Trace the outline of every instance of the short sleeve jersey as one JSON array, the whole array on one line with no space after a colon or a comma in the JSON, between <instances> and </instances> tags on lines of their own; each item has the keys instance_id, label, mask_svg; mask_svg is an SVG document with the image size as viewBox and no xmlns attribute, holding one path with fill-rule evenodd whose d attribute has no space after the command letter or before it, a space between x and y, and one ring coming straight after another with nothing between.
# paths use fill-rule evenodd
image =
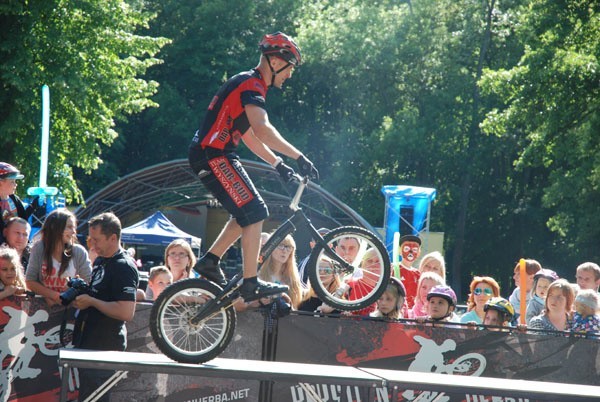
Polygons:
<instances>
[{"instance_id":1,"label":"short sleeve jersey","mask_svg":"<svg viewBox=\"0 0 600 402\"><path fill-rule=\"evenodd\" d=\"M197 150L211 148L225 152L230 152L236 149L243 134L251 127L244 107L250 104L265 108L266 95L268 87L258 70L253 69L236 75L228 80L217 92L210 104L202 125L193 138L190 148Z\"/></svg>"}]
</instances>

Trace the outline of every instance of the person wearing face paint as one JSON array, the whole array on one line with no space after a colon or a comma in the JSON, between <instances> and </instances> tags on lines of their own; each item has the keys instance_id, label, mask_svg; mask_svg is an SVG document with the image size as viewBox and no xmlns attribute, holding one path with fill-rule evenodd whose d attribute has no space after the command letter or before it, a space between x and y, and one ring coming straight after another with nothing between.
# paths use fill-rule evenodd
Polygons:
<instances>
[{"instance_id":1,"label":"person wearing face paint","mask_svg":"<svg viewBox=\"0 0 600 402\"><path fill-rule=\"evenodd\" d=\"M467 312L460 319L460 323L467 323L482 324L485 316L485 304L493 297L500 297L500 287L496 280L490 277L484 276L483 277L475 276L470 285L470 292L467 303Z\"/></svg>"},{"instance_id":2,"label":"person wearing face paint","mask_svg":"<svg viewBox=\"0 0 600 402\"><path fill-rule=\"evenodd\" d=\"M405 286L407 295L406 298L407 305L410 310L413 307L417 293L418 279L419 281L420 274L419 270L413 267L413 265L420 255L421 240L418 236L412 235L404 235L399 239L400 248L400 252L402 259L400 262L400 272L401 280Z\"/></svg>"},{"instance_id":3,"label":"person wearing face paint","mask_svg":"<svg viewBox=\"0 0 600 402\"><path fill-rule=\"evenodd\" d=\"M243 282L239 291L245 301L249 302L288 291L288 286L267 282L257 278L257 269L260 245L259 240L264 220L269 216L266 204L243 167L236 152L241 139L255 155L270 164L287 183L295 172L276 153L295 159L301 175L318 179L318 171L306 156L286 140L269 121L265 101L268 89L272 87L280 88L302 61L300 49L293 39L282 32L264 35L258 46L261 54L258 66L250 71L239 73L223 84L211 101L202 126L196 131L189 148L188 158L192 169L204 185L231 215L222 231L208 251L194 266L194 270L207 279L221 286L226 285L226 279L219 265L221 258L241 236L243 267Z\"/></svg>"},{"instance_id":4,"label":"person wearing face paint","mask_svg":"<svg viewBox=\"0 0 600 402\"><path fill-rule=\"evenodd\" d=\"M527 305L526 314L526 322L528 325L532 318L538 315L543 311L548 289L551 283L559 278L555 271L543 268L534 275L534 280L531 292L530 300Z\"/></svg>"}]
</instances>

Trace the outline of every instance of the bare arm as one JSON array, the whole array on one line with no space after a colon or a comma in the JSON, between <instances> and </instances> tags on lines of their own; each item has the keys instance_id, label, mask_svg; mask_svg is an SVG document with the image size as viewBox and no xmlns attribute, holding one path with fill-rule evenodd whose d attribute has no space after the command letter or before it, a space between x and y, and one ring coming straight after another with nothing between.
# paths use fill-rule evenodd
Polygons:
<instances>
[{"instance_id":1,"label":"bare arm","mask_svg":"<svg viewBox=\"0 0 600 402\"><path fill-rule=\"evenodd\" d=\"M267 113L263 108L253 105L247 105L245 108L248 119L255 137L267 147L272 150L280 153L294 159L297 159L303 154L286 140L269 121ZM256 154L259 156L262 158L261 154ZM264 160L270 162L268 158Z\"/></svg>"},{"instance_id":2,"label":"bare arm","mask_svg":"<svg viewBox=\"0 0 600 402\"><path fill-rule=\"evenodd\" d=\"M277 157L269 147L268 147L254 135L253 131L250 129L242 138L247 147L256 155L269 164L272 165L276 162Z\"/></svg>"},{"instance_id":3,"label":"bare arm","mask_svg":"<svg viewBox=\"0 0 600 402\"><path fill-rule=\"evenodd\" d=\"M128 321L132 320L134 316L136 303L133 301L118 301L108 302L100 300L86 294L83 294L76 297L76 298L72 303L73 307L83 310L89 307L94 307L106 316L123 321Z\"/></svg>"},{"instance_id":4,"label":"bare arm","mask_svg":"<svg viewBox=\"0 0 600 402\"><path fill-rule=\"evenodd\" d=\"M46 298L49 304L58 304L61 302L59 296L60 292L51 289L36 281L30 280L26 280L26 287L36 294Z\"/></svg>"}]
</instances>

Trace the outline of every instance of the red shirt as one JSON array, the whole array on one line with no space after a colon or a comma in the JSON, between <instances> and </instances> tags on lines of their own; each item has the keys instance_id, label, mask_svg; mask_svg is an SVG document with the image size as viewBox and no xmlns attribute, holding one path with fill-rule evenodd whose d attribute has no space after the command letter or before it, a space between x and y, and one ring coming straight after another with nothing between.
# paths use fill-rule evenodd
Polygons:
<instances>
[{"instance_id":1,"label":"red shirt","mask_svg":"<svg viewBox=\"0 0 600 402\"><path fill-rule=\"evenodd\" d=\"M365 296L373 290L373 286L364 282L362 279L347 281L349 288L348 300L356 300L361 298ZM353 315L368 316L372 312L376 311L376 303L375 303L363 309L356 311L351 312Z\"/></svg>"},{"instance_id":2,"label":"red shirt","mask_svg":"<svg viewBox=\"0 0 600 402\"><path fill-rule=\"evenodd\" d=\"M406 300L409 309L413 307L415 299L417 292L418 281L420 276L420 272L414 268L407 268L401 265L400 266L400 270L401 280L405 287L407 295Z\"/></svg>"}]
</instances>

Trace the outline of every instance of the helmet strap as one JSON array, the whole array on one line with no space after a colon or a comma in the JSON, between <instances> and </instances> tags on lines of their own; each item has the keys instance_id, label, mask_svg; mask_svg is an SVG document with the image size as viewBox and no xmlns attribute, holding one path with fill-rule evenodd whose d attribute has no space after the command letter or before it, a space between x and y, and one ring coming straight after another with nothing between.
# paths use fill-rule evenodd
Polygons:
<instances>
[{"instance_id":1,"label":"helmet strap","mask_svg":"<svg viewBox=\"0 0 600 402\"><path fill-rule=\"evenodd\" d=\"M263 55L266 57L271 73L271 80L270 87L273 87L274 85L275 76L283 71L291 65L293 64L288 62L287 63L287 64L275 72L274 68L271 66L270 61L270 56L268 55Z\"/></svg>"}]
</instances>

